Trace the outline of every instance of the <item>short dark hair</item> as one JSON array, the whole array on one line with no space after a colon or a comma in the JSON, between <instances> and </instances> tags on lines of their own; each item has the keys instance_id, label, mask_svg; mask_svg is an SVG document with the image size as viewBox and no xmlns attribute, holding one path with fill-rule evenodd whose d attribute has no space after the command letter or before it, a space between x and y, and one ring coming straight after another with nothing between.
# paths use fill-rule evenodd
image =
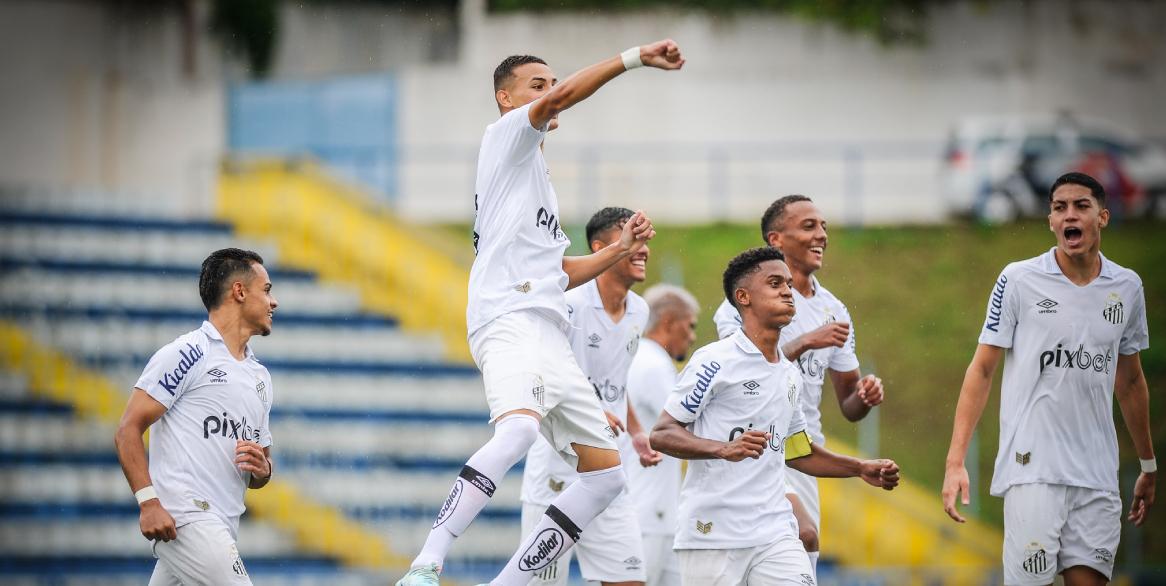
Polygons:
<instances>
[{"instance_id":1,"label":"short dark hair","mask_svg":"<svg viewBox=\"0 0 1166 586\"><path fill-rule=\"evenodd\" d=\"M742 278L749 274L758 270L761 263L772 260L784 261L784 254L775 247L766 246L748 249L730 260L723 274L723 288L726 299L735 307L737 307L733 294Z\"/></svg>"},{"instance_id":2,"label":"short dark hair","mask_svg":"<svg viewBox=\"0 0 1166 586\"><path fill-rule=\"evenodd\" d=\"M613 228L620 227L622 223L633 216L634 212L629 209L621 207L605 207L594 214L590 219L586 225L585 231L588 249L597 236Z\"/></svg>"},{"instance_id":3,"label":"short dark hair","mask_svg":"<svg viewBox=\"0 0 1166 586\"><path fill-rule=\"evenodd\" d=\"M1105 207L1106 197L1104 187L1094 178L1084 173L1078 172L1070 172L1062 175L1054 182L1049 192L1049 202L1051 203L1055 192L1058 188L1066 184L1077 185L1088 188L1095 199L1101 207Z\"/></svg>"},{"instance_id":4,"label":"short dark hair","mask_svg":"<svg viewBox=\"0 0 1166 586\"><path fill-rule=\"evenodd\" d=\"M504 59L495 69L493 78L494 90L496 92L503 87L506 83L513 75L514 69L525 64L536 63L547 65L545 61L538 57L530 55L513 55Z\"/></svg>"},{"instance_id":5,"label":"short dark hair","mask_svg":"<svg viewBox=\"0 0 1166 586\"><path fill-rule=\"evenodd\" d=\"M241 273L253 273L252 264L258 264L262 265L264 261L260 255L252 251L235 248L225 248L212 253L203 261L199 281L199 292L203 303L208 311L213 310L221 304L227 289L232 279Z\"/></svg>"},{"instance_id":6,"label":"short dark hair","mask_svg":"<svg viewBox=\"0 0 1166 586\"><path fill-rule=\"evenodd\" d=\"M790 194L782 197L776 200L767 208L762 217L760 226L762 238L764 242L768 243L767 234L772 231L777 231L777 223L782 220L787 206L800 201L813 202L810 198L806 196L797 194Z\"/></svg>"}]
</instances>

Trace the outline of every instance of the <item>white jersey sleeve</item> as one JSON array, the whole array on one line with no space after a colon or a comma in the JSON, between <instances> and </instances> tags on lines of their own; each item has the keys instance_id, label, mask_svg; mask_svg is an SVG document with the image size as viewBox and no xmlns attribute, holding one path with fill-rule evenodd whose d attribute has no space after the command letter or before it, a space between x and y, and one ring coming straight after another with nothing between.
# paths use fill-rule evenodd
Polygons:
<instances>
[{"instance_id":1,"label":"white jersey sleeve","mask_svg":"<svg viewBox=\"0 0 1166 586\"><path fill-rule=\"evenodd\" d=\"M838 320L849 324L849 333L848 338L842 347L831 353L828 368L836 372L849 372L859 368L859 361L856 355L855 330L855 325L852 318L844 304L839 303L840 314Z\"/></svg>"},{"instance_id":2,"label":"white jersey sleeve","mask_svg":"<svg viewBox=\"0 0 1166 586\"><path fill-rule=\"evenodd\" d=\"M714 314L713 319L717 330L718 338L723 339L728 337L734 333L742 324L742 320L739 311L725 298Z\"/></svg>"},{"instance_id":3,"label":"white jersey sleeve","mask_svg":"<svg viewBox=\"0 0 1166 586\"><path fill-rule=\"evenodd\" d=\"M1139 287L1137 296L1134 300L1134 305L1131 309L1131 315L1123 332L1119 344L1119 354L1126 355L1134 354L1149 348L1149 339L1144 291L1144 287Z\"/></svg>"},{"instance_id":4,"label":"white jersey sleeve","mask_svg":"<svg viewBox=\"0 0 1166 586\"><path fill-rule=\"evenodd\" d=\"M696 352L681 373L675 387L666 402L664 410L678 421L686 424L694 422L713 398L713 390L712 381L722 365L702 349Z\"/></svg>"},{"instance_id":5,"label":"white jersey sleeve","mask_svg":"<svg viewBox=\"0 0 1166 586\"><path fill-rule=\"evenodd\" d=\"M152 356L135 385L144 391L168 409L172 407L174 403L208 367L203 359L207 345L205 339L197 340L200 331L196 330L178 338L160 349Z\"/></svg>"},{"instance_id":6,"label":"white jersey sleeve","mask_svg":"<svg viewBox=\"0 0 1166 586\"><path fill-rule=\"evenodd\" d=\"M531 126L529 119L529 110L535 101L504 114L494 126L494 132L488 135L489 149L499 157L499 161L505 164L514 165L521 164L531 157L538 149L545 137L548 128L537 129Z\"/></svg>"},{"instance_id":7,"label":"white jersey sleeve","mask_svg":"<svg viewBox=\"0 0 1166 586\"><path fill-rule=\"evenodd\" d=\"M261 447L268 448L273 444L273 438L271 433L270 416L271 407L274 403L274 390L271 378L269 373L265 368L262 370L261 381L257 385L263 385L266 393L265 408L262 418L262 426L259 437L256 441Z\"/></svg>"},{"instance_id":8,"label":"white jersey sleeve","mask_svg":"<svg viewBox=\"0 0 1166 586\"><path fill-rule=\"evenodd\" d=\"M799 432L808 431L807 421L804 415L800 398L800 393L804 391L804 381L795 367L790 369L794 373L792 378L796 378L798 382L790 384L797 384L798 394L791 403L793 407L792 415L786 433L786 439Z\"/></svg>"},{"instance_id":9,"label":"white jersey sleeve","mask_svg":"<svg viewBox=\"0 0 1166 586\"><path fill-rule=\"evenodd\" d=\"M1012 270L1016 263L1009 265L1002 271L993 288L988 299L986 320L978 341L982 344L986 344L1002 348L1012 348L1014 336L1019 317L1018 302L1015 283L1011 287L1009 279L1017 277L1017 273Z\"/></svg>"}]
</instances>

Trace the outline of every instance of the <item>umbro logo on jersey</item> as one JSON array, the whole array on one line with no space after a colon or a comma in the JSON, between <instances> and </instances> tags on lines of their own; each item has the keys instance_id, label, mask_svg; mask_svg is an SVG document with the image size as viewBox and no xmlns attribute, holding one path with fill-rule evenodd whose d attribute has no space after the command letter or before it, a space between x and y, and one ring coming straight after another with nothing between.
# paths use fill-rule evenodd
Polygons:
<instances>
[{"instance_id":1,"label":"umbro logo on jersey","mask_svg":"<svg viewBox=\"0 0 1166 586\"><path fill-rule=\"evenodd\" d=\"M742 386L747 390L743 393L748 396L759 396L760 394L757 390L760 386L760 384L753 380L745 381Z\"/></svg>"},{"instance_id":2,"label":"umbro logo on jersey","mask_svg":"<svg viewBox=\"0 0 1166 586\"><path fill-rule=\"evenodd\" d=\"M179 384L183 381L190 370L204 355L204 351L199 346L188 343L185 350L179 350L180 357L182 357L174 369L170 372L166 372L163 377L157 383L173 396L176 396L176 390Z\"/></svg>"},{"instance_id":3,"label":"umbro logo on jersey","mask_svg":"<svg viewBox=\"0 0 1166 586\"><path fill-rule=\"evenodd\" d=\"M702 523L702 522L696 519L696 529L700 534L708 535L712 530L713 526L713 522Z\"/></svg>"},{"instance_id":4,"label":"umbro logo on jersey","mask_svg":"<svg viewBox=\"0 0 1166 586\"><path fill-rule=\"evenodd\" d=\"M681 406L691 413L695 414L696 410L700 405L710 386L715 376L722 367L717 361L710 361L709 363L700 365L700 370L696 377L697 381L692 391L687 394L681 402Z\"/></svg>"},{"instance_id":5,"label":"umbro logo on jersey","mask_svg":"<svg viewBox=\"0 0 1166 586\"><path fill-rule=\"evenodd\" d=\"M1120 324L1124 321L1124 313L1123 304L1120 297L1115 293L1111 293L1107 300L1106 306L1103 310L1102 314L1105 320L1115 325Z\"/></svg>"},{"instance_id":6,"label":"umbro logo on jersey","mask_svg":"<svg viewBox=\"0 0 1166 586\"><path fill-rule=\"evenodd\" d=\"M1025 559L1022 564L1022 567L1027 573L1039 575L1044 573L1048 568L1048 561L1046 551L1037 543L1033 541L1025 550Z\"/></svg>"},{"instance_id":7,"label":"umbro logo on jersey","mask_svg":"<svg viewBox=\"0 0 1166 586\"><path fill-rule=\"evenodd\" d=\"M1017 463L1023 466L1030 463L1031 457L1031 452L1021 453L1016 451L1015 455L1015 459Z\"/></svg>"},{"instance_id":8,"label":"umbro logo on jersey","mask_svg":"<svg viewBox=\"0 0 1166 586\"><path fill-rule=\"evenodd\" d=\"M227 373L222 370L217 368L213 368L206 372L212 377L210 380L211 383L225 383L229 382L226 379Z\"/></svg>"},{"instance_id":9,"label":"umbro logo on jersey","mask_svg":"<svg viewBox=\"0 0 1166 586\"><path fill-rule=\"evenodd\" d=\"M1100 562L1108 564L1113 564L1113 554L1110 550L1103 548L1095 548L1093 554L1095 559Z\"/></svg>"},{"instance_id":10,"label":"umbro logo on jersey","mask_svg":"<svg viewBox=\"0 0 1166 586\"><path fill-rule=\"evenodd\" d=\"M631 570L639 570L643 562L638 557L633 556L628 558L623 561L627 566L626 569Z\"/></svg>"},{"instance_id":11,"label":"umbro logo on jersey","mask_svg":"<svg viewBox=\"0 0 1166 586\"><path fill-rule=\"evenodd\" d=\"M1034 304L1041 309L1037 312L1040 314L1053 314L1057 313L1056 306L1059 305L1056 301L1046 298Z\"/></svg>"},{"instance_id":12,"label":"umbro logo on jersey","mask_svg":"<svg viewBox=\"0 0 1166 586\"><path fill-rule=\"evenodd\" d=\"M802 586L815 586L815 582L813 577L808 574L799 574Z\"/></svg>"},{"instance_id":13,"label":"umbro logo on jersey","mask_svg":"<svg viewBox=\"0 0 1166 586\"><path fill-rule=\"evenodd\" d=\"M1008 281L1006 275L1001 275L991 295L987 320L985 324L985 329L998 333L998 329L1001 321L1005 289Z\"/></svg>"},{"instance_id":14,"label":"umbro logo on jersey","mask_svg":"<svg viewBox=\"0 0 1166 586\"><path fill-rule=\"evenodd\" d=\"M592 348L599 348L598 344L602 341L601 337L594 333L588 336L588 342L589 340L588 346Z\"/></svg>"}]
</instances>

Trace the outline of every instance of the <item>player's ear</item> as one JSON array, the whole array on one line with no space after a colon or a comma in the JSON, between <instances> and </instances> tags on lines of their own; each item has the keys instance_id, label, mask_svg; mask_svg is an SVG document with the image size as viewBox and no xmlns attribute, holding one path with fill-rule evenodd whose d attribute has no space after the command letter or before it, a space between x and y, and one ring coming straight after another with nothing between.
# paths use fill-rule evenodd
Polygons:
<instances>
[{"instance_id":1,"label":"player's ear","mask_svg":"<svg viewBox=\"0 0 1166 586\"><path fill-rule=\"evenodd\" d=\"M245 301L247 292L245 283L241 281L234 281L231 286L231 293L234 300L241 303Z\"/></svg>"},{"instance_id":2,"label":"player's ear","mask_svg":"<svg viewBox=\"0 0 1166 586\"><path fill-rule=\"evenodd\" d=\"M782 233L778 231L770 231L766 233L766 241L768 245L779 250L782 250Z\"/></svg>"},{"instance_id":3,"label":"player's ear","mask_svg":"<svg viewBox=\"0 0 1166 586\"><path fill-rule=\"evenodd\" d=\"M496 100L501 107L506 108L513 108L513 104L510 95L508 91L504 89L500 89L496 91Z\"/></svg>"},{"instance_id":4,"label":"player's ear","mask_svg":"<svg viewBox=\"0 0 1166 586\"><path fill-rule=\"evenodd\" d=\"M1105 228L1108 223L1110 218L1110 214L1108 208L1102 208L1099 213L1099 224L1100 228Z\"/></svg>"},{"instance_id":5,"label":"player's ear","mask_svg":"<svg viewBox=\"0 0 1166 586\"><path fill-rule=\"evenodd\" d=\"M597 239L590 242L590 249L593 254L603 249L607 245L600 240Z\"/></svg>"},{"instance_id":6,"label":"player's ear","mask_svg":"<svg viewBox=\"0 0 1166 586\"><path fill-rule=\"evenodd\" d=\"M737 287L734 292L734 298L738 307L748 306L750 300L749 296L748 291L743 288Z\"/></svg>"}]
</instances>

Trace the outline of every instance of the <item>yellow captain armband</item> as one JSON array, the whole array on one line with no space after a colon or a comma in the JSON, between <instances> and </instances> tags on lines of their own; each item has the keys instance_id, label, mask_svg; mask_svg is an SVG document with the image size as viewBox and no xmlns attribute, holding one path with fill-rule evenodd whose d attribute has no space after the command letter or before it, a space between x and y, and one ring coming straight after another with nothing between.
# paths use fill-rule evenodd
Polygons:
<instances>
[{"instance_id":1,"label":"yellow captain armband","mask_svg":"<svg viewBox=\"0 0 1166 586\"><path fill-rule=\"evenodd\" d=\"M786 461L807 456L811 454L811 448L812 440L804 430L787 437L784 444Z\"/></svg>"}]
</instances>

